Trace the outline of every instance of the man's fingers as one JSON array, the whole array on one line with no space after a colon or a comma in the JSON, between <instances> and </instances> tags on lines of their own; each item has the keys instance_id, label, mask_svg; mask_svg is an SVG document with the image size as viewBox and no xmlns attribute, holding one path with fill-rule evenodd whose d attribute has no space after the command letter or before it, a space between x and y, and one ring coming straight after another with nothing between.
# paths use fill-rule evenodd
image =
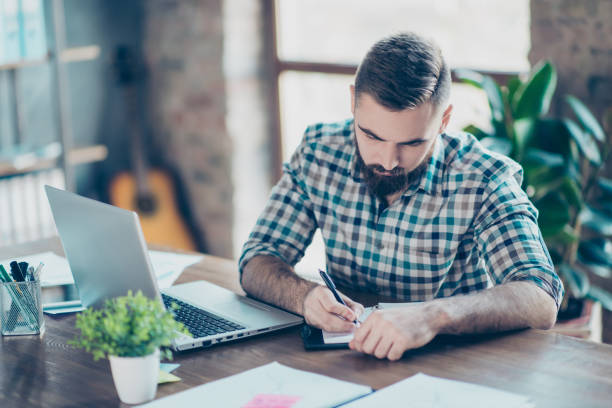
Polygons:
<instances>
[{"instance_id":1,"label":"man's fingers","mask_svg":"<svg viewBox=\"0 0 612 408\"><path fill-rule=\"evenodd\" d=\"M382 336L378 333L373 331L370 331L369 335L365 338L363 342L362 341L361 351L367 354L373 354L381 340Z\"/></svg>"},{"instance_id":2,"label":"man's fingers","mask_svg":"<svg viewBox=\"0 0 612 408\"><path fill-rule=\"evenodd\" d=\"M366 323L361 325L355 332L353 339L349 344L349 347L354 350L362 351L362 346L364 341L370 333L371 325Z\"/></svg>"},{"instance_id":3,"label":"man's fingers","mask_svg":"<svg viewBox=\"0 0 612 408\"><path fill-rule=\"evenodd\" d=\"M341 295L341 296L345 302L353 311L356 315L358 318L365 310L365 309L363 305L359 303L354 301L348 297L342 294Z\"/></svg>"},{"instance_id":4,"label":"man's fingers","mask_svg":"<svg viewBox=\"0 0 612 408\"><path fill-rule=\"evenodd\" d=\"M382 359L387 357L390 350L393 344L392 340L388 337L383 336L377 346L373 353L377 358Z\"/></svg>"},{"instance_id":5,"label":"man's fingers","mask_svg":"<svg viewBox=\"0 0 612 408\"><path fill-rule=\"evenodd\" d=\"M326 296L320 298L321 307L326 311L340 316L351 322L357 318L355 312L347 306L343 305L336 300L329 291L330 297Z\"/></svg>"},{"instance_id":6,"label":"man's fingers","mask_svg":"<svg viewBox=\"0 0 612 408\"><path fill-rule=\"evenodd\" d=\"M392 345L387 355L387 358L392 361L399 360L402 356L404 352L407 348L404 343L405 342L399 341L395 341Z\"/></svg>"},{"instance_id":7,"label":"man's fingers","mask_svg":"<svg viewBox=\"0 0 612 408\"><path fill-rule=\"evenodd\" d=\"M332 332L349 332L355 329L355 325L353 323L343 319L333 314L326 313L321 321L321 328L327 331Z\"/></svg>"}]
</instances>

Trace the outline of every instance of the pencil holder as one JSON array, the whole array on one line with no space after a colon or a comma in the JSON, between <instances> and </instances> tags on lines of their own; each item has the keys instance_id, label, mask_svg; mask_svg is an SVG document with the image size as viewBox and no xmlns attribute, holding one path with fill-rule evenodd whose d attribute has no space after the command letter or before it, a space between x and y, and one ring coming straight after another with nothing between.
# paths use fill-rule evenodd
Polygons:
<instances>
[{"instance_id":1,"label":"pencil holder","mask_svg":"<svg viewBox=\"0 0 612 408\"><path fill-rule=\"evenodd\" d=\"M40 279L36 281L10 282L0 282L0 313L1 335L29 335L42 333L44 329L44 320L42 310Z\"/></svg>"}]
</instances>

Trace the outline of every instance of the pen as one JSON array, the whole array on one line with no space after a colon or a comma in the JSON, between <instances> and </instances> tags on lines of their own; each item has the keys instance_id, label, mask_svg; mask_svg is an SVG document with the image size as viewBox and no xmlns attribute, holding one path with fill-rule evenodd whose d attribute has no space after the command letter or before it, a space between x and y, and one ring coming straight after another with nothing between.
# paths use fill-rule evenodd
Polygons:
<instances>
[{"instance_id":1,"label":"pen","mask_svg":"<svg viewBox=\"0 0 612 408\"><path fill-rule=\"evenodd\" d=\"M14 281L19 282L20 282L24 281L24 277L22 274L21 269L19 265L16 261L11 261L13 262L10 262L11 273Z\"/></svg>"},{"instance_id":2,"label":"pen","mask_svg":"<svg viewBox=\"0 0 612 408\"><path fill-rule=\"evenodd\" d=\"M27 270L26 280L30 281L34 281L34 268L33 266L29 266Z\"/></svg>"},{"instance_id":3,"label":"pen","mask_svg":"<svg viewBox=\"0 0 612 408\"><path fill-rule=\"evenodd\" d=\"M35 268L34 275L34 280L37 281L40 279L40 274L42 269L44 265L43 261L42 263L41 261L36 269Z\"/></svg>"},{"instance_id":4,"label":"pen","mask_svg":"<svg viewBox=\"0 0 612 408\"><path fill-rule=\"evenodd\" d=\"M326 285L330 290L338 302L347 307L349 307L348 306L341 297L337 291L335 285L331 279L331 278L326 272L319 268L319 272ZM358 321L356 319L352 322L357 325L358 325Z\"/></svg>"},{"instance_id":5,"label":"pen","mask_svg":"<svg viewBox=\"0 0 612 408\"><path fill-rule=\"evenodd\" d=\"M25 296L18 284L12 287L10 285L5 288L13 300L11 304L11 310L9 311L9 315L16 315L16 307L20 309L30 328L34 329L37 322L37 317L34 308L36 307L29 302L30 299ZM2 281L8 283L19 282L18 277L22 278L20 269L18 263L14 261L10 263L11 269L14 279L12 279L6 271L3 265L0 264L0 277ZM9 323L15 323L16 321L13 316ZM14 328L14 324L8 326L10 331Z\"/></svg>"}]
</instances>

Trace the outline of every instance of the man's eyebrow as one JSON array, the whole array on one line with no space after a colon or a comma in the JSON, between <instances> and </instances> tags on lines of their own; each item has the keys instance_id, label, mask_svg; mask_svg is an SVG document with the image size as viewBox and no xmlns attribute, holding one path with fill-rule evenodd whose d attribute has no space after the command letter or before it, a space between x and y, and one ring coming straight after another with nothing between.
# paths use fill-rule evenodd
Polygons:
<instances>
[{"instance_id":1,"label":"man's eyebrow","mask_svg":"<svg viewBox=\"0 0 612 408\"><path fill-rule=\"evenodd\" d=\"M365 133L369 135L375 139L381 141L386 141L386 140L382 138L375 133L369 129L365 128L358 124L357 126ZM418 138L411 140L407 141L398 143L398 144L403 145L410 145L425 142L426 140L422 138Z\"/></svg>"},{"instance_id":2,"label":"man's eyebrow","mask_svg":"<svg viewBox=\"0 0 612 408\"><path fill-rule=\"evenodd\" d=\"M368 134L374 138L381 141L386 141L377 135L372 131L359 125L358 126L364 133Z\"/></svg>"}]
</instances>

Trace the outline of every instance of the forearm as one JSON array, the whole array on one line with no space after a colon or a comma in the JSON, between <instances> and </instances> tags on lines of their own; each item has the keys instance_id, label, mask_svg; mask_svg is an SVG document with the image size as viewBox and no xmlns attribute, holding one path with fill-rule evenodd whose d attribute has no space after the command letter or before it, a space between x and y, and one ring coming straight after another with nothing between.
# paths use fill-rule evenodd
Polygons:
<instances>
[{"instance_id":1,"label":"forearm","mask_svg":"<svg viewBox=\"0 0 612 408\"><path fill-rule=\"evenodd\" d=\"M244 266L241 281L241 286L249 295L301 315L304 315L304 300L306 296L317 284L301 278L296 274L291 266L276 257L267 255L260 255L254 257Z\"/></svg>"},{"instance_id":2,"label":"forearm","mask_svg":"<svg viewBox=\"0 0 612 408\"><path fill-rule=\"evenodd\" d=\"M557 309L554 301L549 295L534 284L526 281L515 281L506 283L484 291L469 295L437 299L432 301L429 309L440 333L453 334L479 333L501 331L530 327L541 329L549 329L555 324Z\"/></svg>"}]
</instances>

